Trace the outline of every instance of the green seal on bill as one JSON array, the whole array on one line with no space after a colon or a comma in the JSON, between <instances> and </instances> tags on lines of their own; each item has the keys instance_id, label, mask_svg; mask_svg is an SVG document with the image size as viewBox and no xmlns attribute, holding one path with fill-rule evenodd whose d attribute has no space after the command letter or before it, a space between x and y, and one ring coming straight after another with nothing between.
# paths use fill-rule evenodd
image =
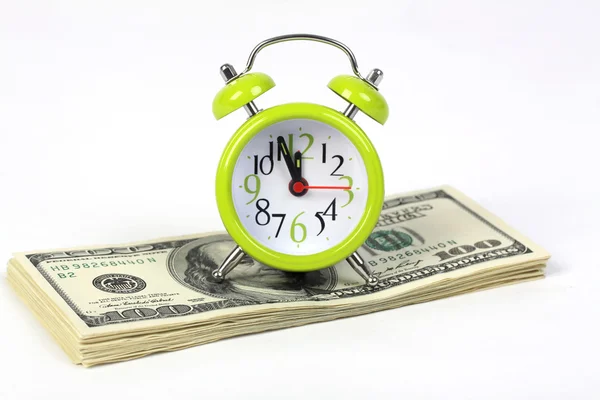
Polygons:
<instances>
[{"instance_id":1,"label":"green seal on bill","mask_svg":"<svg viewBox=\"0 0 600 400\"><path fill-rule=\"evenodd\" d=\"M390 251L396 251L409 246L412 244L413 240L411 236L403 232L392 229L393 230L383 230L372 233L366 241L365 244L372 249L389 252Z\"/></svg>"}]
</instances>

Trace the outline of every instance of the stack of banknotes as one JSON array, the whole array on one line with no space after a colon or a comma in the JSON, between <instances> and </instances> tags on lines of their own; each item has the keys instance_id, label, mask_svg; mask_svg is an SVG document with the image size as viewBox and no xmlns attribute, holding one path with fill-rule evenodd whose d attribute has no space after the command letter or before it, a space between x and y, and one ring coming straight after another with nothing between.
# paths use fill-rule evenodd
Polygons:
<instances>
[{"instance_id":1,"label":"stack of banknotes","mask_svg":"<svg viewBox=\"0 0 600 400\"><path fill-rule=\"evenodd\" d=\"M118 245L90 246L82 248L16 253L8 264L8 279L15 291L74 363L90 366L132 359L158 352L178 350L234 336L325 321L379 311L505 285L542 278L549 255L545 250L508 226L501 220L452 187L442 187L387 197L377 227L358 251L380 280L375 287L368 286L345 261L325 269L303 274L283 272L263 265L247 257L219 284L212 279L211 273L236 245L226 233L209 233Z\"/></svg>"}]
</instances>

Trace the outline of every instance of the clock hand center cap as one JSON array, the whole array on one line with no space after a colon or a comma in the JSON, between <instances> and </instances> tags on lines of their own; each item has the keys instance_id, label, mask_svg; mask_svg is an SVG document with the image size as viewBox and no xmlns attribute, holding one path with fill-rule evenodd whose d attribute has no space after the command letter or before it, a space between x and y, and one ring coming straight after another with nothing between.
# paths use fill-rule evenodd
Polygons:
<instances>
[{"instance_id":1,"label":"clock hand center cap","mask_svg":"<svg viewBox=\"0 0 600 400\"><path fill-rule=\"evenodd\" d=\"M308 183L303 177L300 181L296 180L291 180L288 185L288 188L291 194L297 197L300 197L305 195L308 191L307 185L308 187L309 185Z\"/></svg>"},{"instance_id":2,"label":"clock hand center cap","mask_svg":"<svg viewBox=\"0 0 600 400\"><path fill-rule=\"evenodd\" d=\"M293 188L294 192L299 193L300 193L304 190L305 186L303 183L298 181L293 184Z\"/></svg>"}]
</instances>

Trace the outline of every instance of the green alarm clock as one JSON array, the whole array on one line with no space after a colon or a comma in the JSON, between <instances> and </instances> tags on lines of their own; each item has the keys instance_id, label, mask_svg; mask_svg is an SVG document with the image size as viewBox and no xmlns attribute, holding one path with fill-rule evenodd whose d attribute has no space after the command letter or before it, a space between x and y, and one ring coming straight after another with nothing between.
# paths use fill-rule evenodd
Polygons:
<instances>
[{"instance_id":1,"label":"green alarm clock","mask_svg":"<svg viewBox=\"0 0 600 400\"><path fill-rule=\"evenodd\" d=\"M215 118L219 119L243 107L249 116L226 145L219 163L216 178L216 194L218 209L225 228L237 245L212 274L216 281L222 281L246 254L265 265L285 271L306 272L329 267L345 259L369 285L377 285L377 280L356 250L366 241L378 221L384 198L384 180L380 160L373 145L365 133L352 119L359 110L381 124L386 122L389 112L387 103L377 88L383 76L382 70L373 69L364 79L359 72L355 56L347 46L336 40L312 34L295 34L275 37L261 42L252 50L245 69L239 75L230 64L223 65L220 72L227 85L215 96L212 107ZM354 75L340 75L330 80L328 87L350 103L344 112L318 104L304 103L290 103L259 110L253 101L276 85L265 73L250 72L258 53L267 46L291 40L308 40L329 44L345 52L350 61Z\"/></svg>"}]
</instances>

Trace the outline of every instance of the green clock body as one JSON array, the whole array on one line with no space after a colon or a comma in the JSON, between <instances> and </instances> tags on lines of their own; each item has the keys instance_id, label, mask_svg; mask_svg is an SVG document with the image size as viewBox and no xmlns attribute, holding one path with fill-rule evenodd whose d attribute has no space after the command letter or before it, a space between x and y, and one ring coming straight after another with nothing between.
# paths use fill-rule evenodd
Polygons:
<instances>
[{"instance_id":1,"label":"green clock body","mask_svg":"<svg viewBox=\"0 0 600 400\"><path fill-rule=\"evenodd\" d=\"M218 166L216 181L217 202L220 215L227 231L246 254L266 265L286 271L304 272L328 267L348 257L364 243L377 223L384 198L384 182L381 164L374 147L364 132L355 122L338 111L325 106L307 103L291 103L273 107L260 112L247 120L235 133L226 146ZM295 187L286 162L286 153L296 156L302 171L302 191Z\"/></svg>"}]
</instances>

